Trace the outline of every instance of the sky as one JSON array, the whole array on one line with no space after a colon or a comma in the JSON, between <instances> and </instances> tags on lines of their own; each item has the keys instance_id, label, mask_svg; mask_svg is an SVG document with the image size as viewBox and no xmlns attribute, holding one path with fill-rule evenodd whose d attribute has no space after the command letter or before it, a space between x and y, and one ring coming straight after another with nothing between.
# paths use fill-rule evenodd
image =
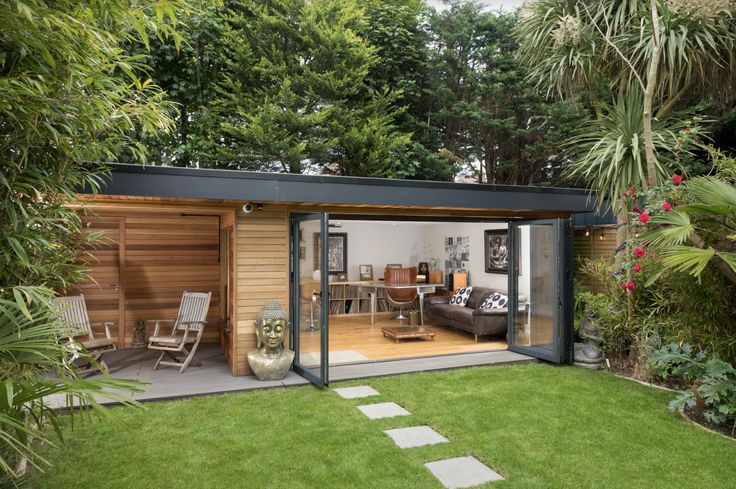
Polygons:
<instances>
[{"instance_id":1,"label":"sky","mask_svg":"<svg viewBox=\"0 0 736 489\"><path fill-rule=\"evenodd\" d=\"M479 0L479 2L487 6L489 10L497 10L501 8L505 10L512 10L521 6L524 0ZM441 9L446 8L443 4L442 0L428 0L429 5L430 5L437 9Z\"/></svg>"}]
</instances>

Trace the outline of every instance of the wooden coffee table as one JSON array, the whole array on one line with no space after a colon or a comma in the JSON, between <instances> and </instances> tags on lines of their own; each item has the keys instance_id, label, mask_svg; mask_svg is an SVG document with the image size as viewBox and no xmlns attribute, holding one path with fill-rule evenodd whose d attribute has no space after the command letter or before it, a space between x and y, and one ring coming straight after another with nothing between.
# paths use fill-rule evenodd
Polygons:
<instances>
[{"instance_id":1,"label":"wooden coffee table","mask_svg":"<svg viewBox=\"0 0 736 489\"><path fill-rule=\"evenodd\" d=\"M422 326L388 326L386 327L382 327L382 332L384 337L388 337L394 339L397 344L402 339L422 338L422 339L434 341L435 332L430 328Z\"/></svg>"}]
</instances>

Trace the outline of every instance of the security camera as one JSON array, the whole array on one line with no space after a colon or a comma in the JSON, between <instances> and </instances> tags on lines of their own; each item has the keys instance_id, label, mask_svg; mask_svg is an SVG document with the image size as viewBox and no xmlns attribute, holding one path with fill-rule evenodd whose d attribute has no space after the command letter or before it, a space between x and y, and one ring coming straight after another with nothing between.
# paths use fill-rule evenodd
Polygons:
<instances>
[{"instance_id":1,"label":"security camera","mask_svg":"<svg viewBox=\"0 0 736 489\"><path fill-rule=\"evenodd\" d=\"M242 207L243 212L246 213L252 213L255 208L255 206L251 203L245 203Z\"/></svg>"}]
</instances>

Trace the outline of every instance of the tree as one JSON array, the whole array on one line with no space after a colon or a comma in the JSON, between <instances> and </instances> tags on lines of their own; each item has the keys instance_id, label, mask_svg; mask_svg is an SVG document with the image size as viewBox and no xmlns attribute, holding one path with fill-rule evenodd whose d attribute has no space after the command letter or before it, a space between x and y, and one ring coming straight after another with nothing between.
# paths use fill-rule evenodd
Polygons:
<instances>
[{"instance_id":1,"label":"tree","mask_svg":"<svg viewBox=\"0 0 736 489\"><path fill-rule=\"evenodd\" d=\"M274 0L265 2L243 1L232 4L226 21L227 71L222 77L216 102L221 148L216 158L225 166L299 173L308 169L348 175L365 174L367 165L372 176L393 176L401 168L396 154L409 142L409 135L400 133L392 122L400 111L393 103L398 94L389 90L370 91L365 81L370 70L378 61L374 48L358 35L364 25L363 13L355 3L332 0Z\"/></svg>"},{"instance_id":2,"label":"tree","mask_svg":"<svg viewBox=\"0 0 736 489\"><path fill-rule=\"evenodd\" d=\"M561 170L570 159L560 149L561 143L578 121L587 117L585 109L577 102L547 101L527 78L527 70L516 58L518 43L511 33L519 21L516 14L498 14L484 11L482 5L475 3L452 2L449 9L431 16L432 108L430 114L434 124L439 127L444 149L456 158L477 180L495 183L528 184L562 181Z\"/></svg>"},{"instance_id":3,"label":"tree","mask_svg":"<svg viewBox=\"0 0 736 489\"><path fill-rule=\"evenodd\" d=\"M587 184L598 185L599 205L616 211L619 224L617 239L619 251L625 249L629 211L623 204L620 189L633 185L643 188L647 179L652 183L671 174L678 165L675 146L664 149L653 133L653 114L660 126L677 126L679 122L672 111L688 107L701 97L716 99L712 94L733 93L727 83L733 71L732 54L736 30L729 2L692 2L688 0L673 0L668 2L619 0L614 2L599 0L538 0L525 5L517 33L520 43L520 54L531 67L531 75L540 87L569 98L582 91L587 93L601 132L601 142L607 138L605 131L616 124L617 109L607 110L606 106L620 107L631 112L623 118L628 121L643 120L636 132L629 135L633 151L616 151L614 165L597 164L595 159L600 155L590 151L580 155L574 174L585 177ZM588 140L593 137L586 128Z\"/></svg>"},{"instance_id":4,"label":"tree","mask_svg":"<svg viewBox=\"0 0 736 489\"><path fill-rule=\"evenodd\" d=\"M66 327L57 320L51 298L84 276L84 269L77 264L78 253L94 236L83 236L80 215L68 206L74 203L74 192L82 186L96 187L105 175L105 166L93 162L111 160L124 153L141 160L145 158L145 147L133 137L136 132L156 132L172 127L161 91L144 76L142 57L125 54L123 44L149 41L148 33L178 42L175 30L181 1L150 2L134 10L127 1L115 0L106 2L29 0L22 2L0 0L0 134L0 348L0 483L16 480L25 459L37 466L45 463L33 450L32 439L47 440L46 423L55 423L56 412L48 408L46 395L66 394L68 402L99 408L93 393L128 401L109 389L135 389L136 383L114 379L94 380L79 379L66 348L58 341Z\"/></svg>"}]
</instances>

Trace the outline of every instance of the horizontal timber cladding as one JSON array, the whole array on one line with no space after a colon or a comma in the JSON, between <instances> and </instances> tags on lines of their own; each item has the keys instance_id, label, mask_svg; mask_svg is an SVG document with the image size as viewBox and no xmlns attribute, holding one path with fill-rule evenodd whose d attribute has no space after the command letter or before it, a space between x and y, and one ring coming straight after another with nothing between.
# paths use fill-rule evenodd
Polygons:
<instances>
[{"instance_id":1,"label":"horizontal timber cladding","mask_svg":"<svg viewBox=\"0 0 736 489\"><path fill-rule=\"evenodd\" d=\"M156 212L155 204L141 209L124 211L93 207L91 216L85 217L90 232L103 230L108 240L88 251L91 256L83 259L90 268L90 281L77 287L86 297L91 321L113 321L117 323L112 333L117 339L118 347L128 347L132 344L134 328L138 320L176 319L183 291L213 292L202 342L220 342L220 297L219 216ZM170 323L163 328L172 328Z\"/></svg>"},{"instance_id":2,"label":"horizontal timber cladding","mask_svg":"<svg viewBox=\"0 0 736 489\"><path fill-rule=\"evenodd\" d=\"M263 210L253 212L248 214L238 211L236 227L236 248L235 252L236 268L236 292L235 303L237 320L235 346L235 375L246 375L251 373L247 360L247 352L256 348L256 336L253 322L267 301L277 300L284 309L288 311L289 299L289 233L288 210L282 206L265 206Z\"/></svg>"},{"instance_id":3,"label":"horizontal timber cladding","mask_svg":"<svg viewBox=\"0 0 736 489\"><path fill-rule=\"evenodd\" d=\"M576 277L584 287L592 291L597 292L603 291L603 285L596 279L582 274L578 272L580 266L583 260L588 259L604 259L613 261L616 248L616 228L612 226L600 227L576 228L574 232L574 253L576 268Z\"/></svg>"}]
</instances>

